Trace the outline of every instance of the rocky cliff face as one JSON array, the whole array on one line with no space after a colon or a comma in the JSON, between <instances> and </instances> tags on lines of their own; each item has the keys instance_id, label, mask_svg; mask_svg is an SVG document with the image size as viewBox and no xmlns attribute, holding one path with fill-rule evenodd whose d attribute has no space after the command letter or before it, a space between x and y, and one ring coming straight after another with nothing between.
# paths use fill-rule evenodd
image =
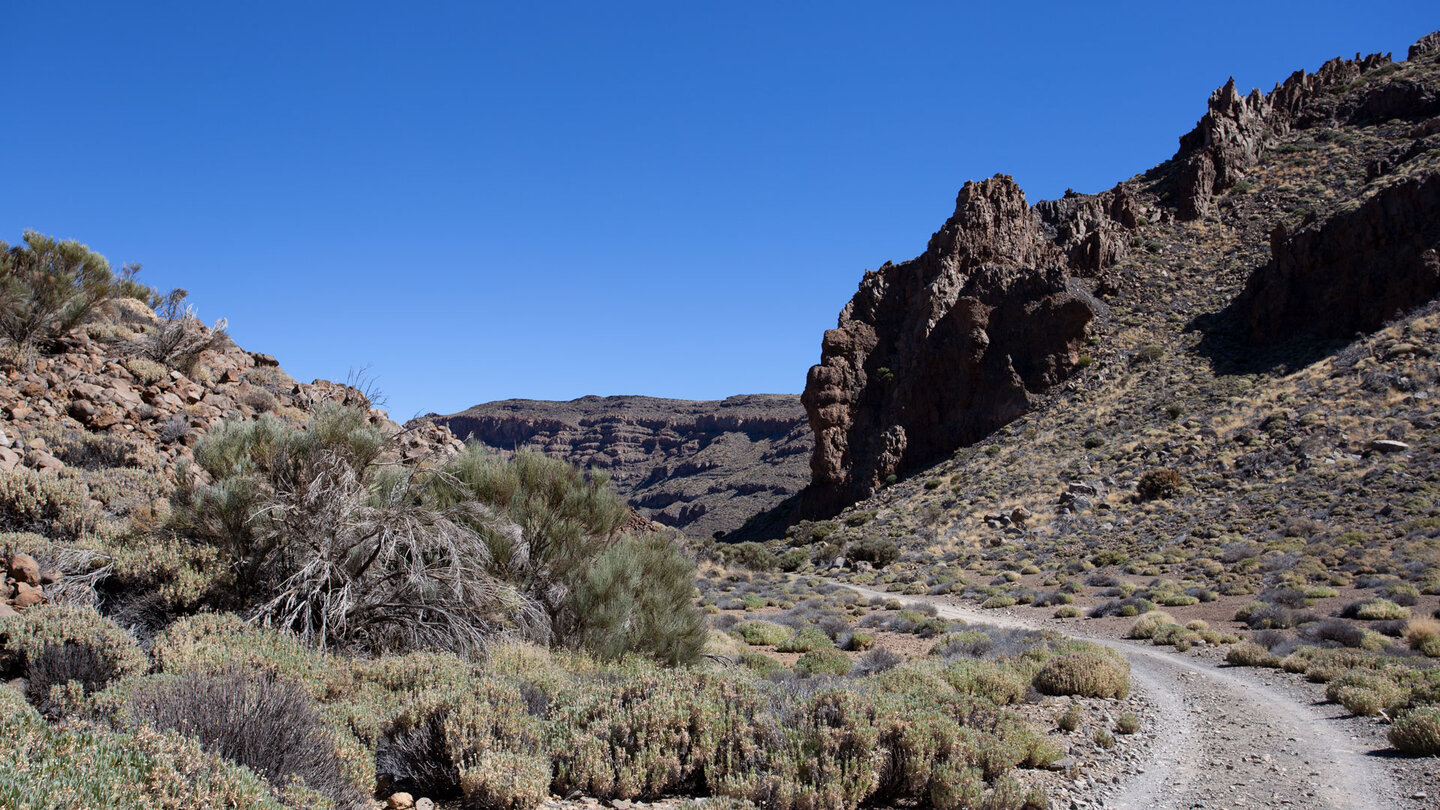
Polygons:
<instances>
[{"instance_id":1,"label":"rocky cliff face","mask_svg":"<svg viewBox=\"0 0 1440 810\"><path fill-rule=\"evenodd\" d=\"M1073 372L1087 326L1102 307L1087 291L1136 311L1187 311L1228 285L1244 285L1228 311L1253 343L1272 343L1306 331L1335 337L1372 329L1440 292L1436 196L1440 171L1440 37L1432 35L1415 43L1405 64L1381 54L1329 61L1314 73L1298 71L1268 93L1241 94L1232 80L1212 94L1196 128L1182 137L1175 159L1098 195L1075 194L1031 206L1008 176L964 185L954 214L919 258L864 274L859 290L823 340L821 362L811 369L803 399L817 441L811 461L813 479L798 510L803 517L830 513L875 491L889 476L918 469L980 439L1031 409L1039 396ZM1157 235L1175 233L1191 241L1183 249ZM1191 256L1187 266L1173 266L1170 254ZM1262 255L1267 231L1272 254L1267 265Z\"/></svg>"},{"instance_id":2,"label":"rocky cliff face","mask_svg":"<svg viewBox=\"0 0 1440 810\"><path fill-rule=\"evenodd\" d=\"M772 507L802 489L810 477L804 461L812 446L804 411L794 395L735 396L719 402L699 402L631 396L587 397L568 402L517 400L482 404L449 416L430 415L418 421L444 426L460 438L477 441L499 451L533 450L564 459L581 467L607 472L617 490L645 516L700 538L737 529L751 516Z\"/></svg>"},{"instance_id":3,"label":"rocky cliff face","mask_svg":"<svg viewBox=\"0 0 1440 810\"><path fill-rule=\"evenodd\" d=\"M1369 332L1440 294L1440 173L1402 179L1377 190L1357 207L1341 212L1321 223L1311 223L1292 234L1281 224L1272 232L1271 261L1255 271L1231 307L1251 343L1268 344L1302 334L1331 338L1351 337L1358 332Z\"/></svg>"},{"instance_id":4,"label":"rocky cliff face","mask_svg":"<svg viewBox=\"0 0 1440 810\"><path fill-rule=\"evenodd\" d=\"M805 494L805 511L817 514L832 511L875 490L890 475L918 467L983 436L1028 410L1033 396L1069 375L1076 365L1085 330L1098 304L1069 280L1066 252L1094 257L1093 266L1104 267L1110 238L1094 235L1109 231L1114 204L1075 204L1055 214L1050 230L1063 220L1067 228L1062 250L1009 176L998 176L985 181L966 183L958 195L955 212L917 259L866 273L857 292L823 340L821 363L811 368L802 400L816 439L811 461L812 484ZM1082 208L1091 223L1106 222L1102 228L1078 226Z\"/></svg>"}]
</instances>

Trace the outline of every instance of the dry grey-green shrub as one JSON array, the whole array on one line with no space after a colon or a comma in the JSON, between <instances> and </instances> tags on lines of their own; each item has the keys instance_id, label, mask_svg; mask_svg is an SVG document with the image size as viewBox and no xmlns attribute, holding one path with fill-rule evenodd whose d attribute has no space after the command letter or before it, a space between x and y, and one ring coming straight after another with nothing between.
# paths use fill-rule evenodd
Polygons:
<instances>
[{"instance_id":1,"label":"dry grey-green shrub","mask_svg":"<svg viewBox=\"0 0 1440 810\"><path fill-rule=\"evenodd\" d=\"M208 475L211 483L183 484L176 493L169 530L218 548L233 580L223 585L243 601L221 605L242 609L258 621L325 644L373 649L441 648L476 655L496 636L510 632L534 638L545 630L531 601L491 572L490 544L478 528L515 536L519 529L474 501L436 505L425 499L425 488L435 473L376 466L387 439L359 410L322 405L302 431L268 415L258 420L222 422L196 447L195 460Z\"/></svg>"},{"instance_id":2,"label":"dry grey-green shrub","mask_svg":"<svg viewBox=\"0 0 1440 810\"><path fill-rule=\"evenodd\" d=\"M27 680L27 693L32 702L50 714L63 708L50 705L52 687L75 682L85 694L96 692L113 681L143 673L149 666L149 660L134 638L123 629L91 608L41 605L0 621L0 650L19 666L19 671Z\"/></svg>"},{"instance_id":3,"label":"dry grey-green shrub","mask_svg":"<svg viewBox=\"0 0 1440 810\"><path fill-rule=\"evenodd\" d=\"M302 687L271 670L230 666L146 679L131 688L123 711L133 725L173 731L196 740L206 749L245 766L269 781L279 793L297 776L305 786L331 800L338 809L369 807L365 790L346 778L333 736L322 721L318 708Z\"/></svg>"},{"instance_id":4,"label":"dry grey-green shrub","mask_svg":"<svg viewBox=\"0 0 1440 810\"><path fill-rule=\"evenodd\" d=\"M1391 744L1403 753L1424 756L1440 756L1440 707L1428 706L1412 710L1397 719L1389 728L1387 736Z\"/></svg>"},{"instance_id":5,"label":"dry grey-green shrub","mask_svg":"<svg viewBox=\"0 0 1440 810\"><path fill-rule=\"evenodd\" d=\"M623 532L631 512L602 476L590 475L561 461L532 453L518 453L507 461L472 446L445 465L432 490L435 505L443 507L478 502L509 520L519 531L480 531L489 546L491 575L511 584L542 608L554 644L585 647L608 659L630 652L639 652L668 663L692 663L698 659L704 640L703 617L693 603L694 565L667 536L632 537Z\"/></svg>"},{"instance_id":6,"label":"dry grey-green shrub","mask_svg":"<svg viewBox=\"0 0 1440 810\"><path fill-rule=\"evenodd\" d=\"M1047 661L1035 675L1033 684L1038 691L1047 695L1074 695L1087 697L1124 698L1129 693L1129 668L1126 662L1113 654L1103 653L1076 652L1058 655Z\"/></svg>"},{"instance_id":7,"label":"dry grey-green shrub","mask_svg":"<svg viewBox=\"0 0 1440 810\"><path fill-rule=\"evenodd\" d=\"M221 423L196 446L194 457L209 482L181 482L167 530L218 549L229 577L211 591L214 605L241 610L255 620L325 644L378 651L432 647L476 656L494 638L514 637L590 648L608 658L639 651L671 664L695 662L705 639L702 617L693 604L693 565L668 538L632 538L620 531L630 512L605 484L560 461L523 454L507 462L472 448L441 466L411 467L379 462L392 439L370 424L366 410L323 403L302 430L272 416Z\"/></svg>"},{"instance_id":8,"label":"dry grey-green shrub","mask_svg":"<svg viewBox=\"0 0 1440 810\"><path fill-rule=\"evenodd\" d=\"M73 540L95 525L99 517L88 504L90 493L82 481L72 478L63 478L22 468L0 474L0 532L31 532L57 540Z\"/></svg>"},{"instance_id":9,"label":"dry grey-green shrub","mask_svg":"<svg viewBox=\"0 0 1440 810\"><path fill-rule=\"evenodd\" d=\"M116 279L107 260L79 242L57 240L33 231L25 231L23 245L12 246L0 241L0 341L23 354L44 342L58 339L87 320L97 305L116 294Z\"/></svg>"},{"instance_id":10,"label":"dry grey-green shrub","mask_svg":"<svg viewBox=\"0 0 1440 810\"><path fill-rule=\"evenodd\" d=\"M186 304L187 291L177 288L160 297L154 309L159 320L139 338L132 350L139 356L187 374L192 373L206 353L222 347L227 343L226 321L222 319L207 329L197 316L192 306Z\"/></svg>"}]
</instances>

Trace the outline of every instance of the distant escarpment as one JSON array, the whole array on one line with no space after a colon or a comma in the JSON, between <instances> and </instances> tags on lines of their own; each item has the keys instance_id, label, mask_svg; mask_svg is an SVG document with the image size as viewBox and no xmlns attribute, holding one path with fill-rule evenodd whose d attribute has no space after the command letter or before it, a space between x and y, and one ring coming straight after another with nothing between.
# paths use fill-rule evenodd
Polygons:
<instances>
[{"instance_id":1,"label":"distant escarpment","mask_svg":"<svg viewBox=\"0 0 1440 810\"><path fill-rule=\"evenodd\" d=\"M811 462L813 480L801 508L811 514L829 513L872 492L892 475L922 466L982 437L1027 411L1034 396L1067 377L1076 367L1085 330L1100 305L1069 278L1067 253L1083 258L1096 271L1112 263L1119 249L1110 231L1125 227L1127 205L1118 198L1106 204L1076 204L1055 215L1064 224L1044 223L1009 176L964 184L954 213L918 258L866 273L855 295L842 312L837 327L824 333L821 362L810 370L802 399L816 440Z\"/></svg>"},{"instance_id":2,"label":"distant escarpment","mask_svg":"<svg viewBox=\"0 0 1440 810\"><path fill-rule=\"evenodd\" d=\"M719 401L686 401L635 396L585 397L567 402L519 400L485 403L449 416L430 415L419 420L445 425L458 438L477 441L498 451L533 450L560 458L582 467L608 473L617 491L642 513L657 522L676 527L698 538L739 528L750 516L768 509L801 490L810 478L805 462L812 441L798 397L791 395L742 395Z\"/></svg>"}]
</instances>

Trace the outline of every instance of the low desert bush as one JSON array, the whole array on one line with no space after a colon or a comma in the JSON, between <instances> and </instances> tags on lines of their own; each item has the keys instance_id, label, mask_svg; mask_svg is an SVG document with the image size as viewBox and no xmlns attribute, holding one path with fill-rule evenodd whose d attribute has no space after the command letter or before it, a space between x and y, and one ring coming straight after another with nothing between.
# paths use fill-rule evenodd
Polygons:
<instances>
[{"instance_id":1,"label":"low desert bush","mask_svg":"<svg viewBox=\"0 0 1440 810\"><path fill-rule=\"evenodd\" d=\"M282 806L266 783L249 770L203 749L193 740L148 729L119 733L94 725L46 724L12 687L0 686L0 735L7 741L0 749L0 806L11 808L63 807L144 810L155 807L224 807L239 810L279 810ZM306 801L298 797L291 807L324 807L320 801Z\"/></svg>"},{"instance_id":2,"label":"low desert bush","mask_svg":"<svg viewBox=\"0 0 1440 810\"><path fill-rule=\"evenodd\" d=\"M1112 653L1099 653L1076 652L1058 655L1046 662L1034 676L1033 684L1037 691L1047 695L1071 695L1102 698L1125 698L1129 691L1129 667L1125 661Z\"/></svg>"},{"instance_id":3,"label":"low desert bush","mask_svg":"<svg viewBox=\"0 0 1440 810\"><path fill-rule=\"evenodd\" d=\"M780 644L790 637L792 632L789 628L759 619L738 624L730 631L748 644L756 646L772 646Z\"/></svg>"},{"instance_id":4,"label":"low desert bush","mask_svg":"<svg viewBox=\"0 0 1440 810\"><path fill-rule=\"evenodd\" d=\"M1406 626L1405 637L1406 642L1409 647L1429 657L1440 657L1440 622L1433 618L1419 617L1410 619Z\"/></svg>"},{"instance_id":5,"label":"low desert bush","mask_svg":"<svg viewBox=\"0 0 1440 810\"><path fill-rule=\"evenodd\" d=\"M818 648L805 653L798 659L794 666L796 672L802 674L816 674L842 676L848 674L852 668L852 663L850 659L845 653L833 648Z\"/></svg>"},{"instance_id":6,"label":"low desert bush","mask_svg":"<svg viewBox=\"0 0 1440 810\"><path fill-rule=\"evenodd\" d=\"M0 532L31 532L59 540L74 540L95 524L99 516L87 504L91 495L83 482L72 478L63 478L22 468L0 474Z\"/></svg>"},{"instance_id":7,"label":"low desert bush","mask_svg":"<svg viewBox=\"0 0 1440 810\"><path fill-rule=\"evenodd\" d=\"M1137 493L1142 500L1149 500L1169 498L1177 494L1182 482L1180 474L1176 470L1165 468L1158 468L1145 471L1140 477L1137 483Z\"/></svg>"},{"instance_id":8,"label":"low desert bush","mask_svg":"<svg viewBox=\"0 0 1440 810\"><path fill-rule=\"evenodd\" d=\"M1143 615L1133 624L1127 634L1127 638L1136 639L1150 639L1163 627L1176 624L1172 616L1164 612L1154 611Z\"/></svg>"},{"instance_id":9,"label":"low desert bush","mask_svg":"<svg viewBox=\"0 0 1440 810\"><path fill-rule=\"evenodd\" d=\"M1067 732L1074 732L1079 728L1085 715L1078 705L1072 703L1057 719L1057 727L1063 731Z\"/></svg>"},{"instance_id":10,"label":"low desert bush","mask_svg":"<svg viewBox=\"0 0 1440 810\"><path fill-rule=\"evenodd\" d=\"M89 608L46 606L36 606L10 618L0 620L0 650L14 654L28 683L29 699L48 713L60 712L65 707L51 704L52 688L74 682L84 695L98 692L113 681L144 673L151 663L133 637L113 622Z\"/></svg>"},{"instance_id":11,"label":"low desert bush","mask_svg":"<svg viewBox=\"0 0 1440 810\"><path fill-rule=\"evenodd\" d=\"M781 652L799 652L804 653L822 649L834 648L834 643L825 633L816 628L807 627L797 631L776 644L776 649Z\"/></svg>"},{"instance_id":12,"label":"low desert bush","mask_svg":"<svg viewBox=\"0 0 1440 810\"><path fill-rule=\"evenodd\" d=\"M1116 719L1116 731L1121 734L1130 735L1138 732L1141 726L1139 716L1132 712L1124 712Z\"/></svg>"},{"instance_id":13,"label":"low desert bush","mask_svg":"<svg viewBox=\"0 0 1440 810\"><path fill-rule=\"evenodd\" d=\"M1345 606L1341 612L1341 617L1369 621L1404 620L1409 618L1409 610L1386 599L1371 599L1353 602Z\"/></svg>"},{"instance_id":14,"label":"low desert bush","mask_svg":"<svg viewBox=\"0 0 1440 810\"><path fill-rule=\"evenodd\" d=\"M1230 647L1226 654L1226 662L1237 666L1256 667L1276 667L1280 665L1281 659L1262 646L1250 641L1243 641Z\"/></svg>"},{"instance_id":15,"label":"low desert bush","mask_svg":"<svg viewBox=\"0 0 1440 810\"><path fill-rule=\"evenodd\" d=\"M204 749L245 766L266 779L279 793L298 778L308 789L328 798L338 809L368 807L367 790L346 779L332 735L321 720L317 707L303 688L267 669L253 670L233 666L144 679L132 688L124 711L131 724L175 732L198 741Z\"/></svg>"},{"instance_id":16,"label":"low desert bush","mask_svg":"<svg viewBox=\"0 0 1440 810\"><path fill-rule=\"evenodd\" d=\"M136 340L132 351L151 361L193 376L204 354L227 345L226 323L223 318L208 329L200 320L193 307L187 304L188 291L177 288L157 298L155 311L159 321Z\"/></svg>"},{"instance_id":17,"label":"low desert bush","mask_svg":"<svg viewBox=\"0 0 1440 810\"><path fill-rule=\"evenodd\" d=\"M1394 721L1387 732L1388 740L1396 749L1404 753L1422 756L1440 756L1440 707L1430 706L1412 710Z\"/></svg>"},{"instance_id":18,"label":"low desert bush","mask_svg":"<svg viewBox=\"0 0 1440 810\"><path fill-rule=\"evenodd\" d=\"M893 540L887 538L875 536L866 536L849 544L846 551L847 555L851 560L869 562L879 568L883 568L896 561L900 555L899 545Z\"/></svg>"}]
</instances>

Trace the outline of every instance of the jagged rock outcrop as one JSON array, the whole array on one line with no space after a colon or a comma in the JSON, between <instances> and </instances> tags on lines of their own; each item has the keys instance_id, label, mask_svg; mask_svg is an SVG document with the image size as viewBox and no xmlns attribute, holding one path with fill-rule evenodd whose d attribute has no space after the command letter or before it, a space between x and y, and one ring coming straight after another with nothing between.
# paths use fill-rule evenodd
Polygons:
<instances>
[{"instance_id":1,"label":"jagged rock outcrop","mask_svg":"<svg viewBox=\"0 0 1440 810\"><path fill-rule=\"evenodd\" d=\"M1079 344L1098 304L1068 278L1067 259L1011 177L999 175L981 182L967 182L958 195L955 212L917 259L866 273L856 294L842 311L837 328L824 333L821 363L811 368L802 400L816 439L811 465L813 479L802 500L805 513L829 513L875 490L890 475L919 467L983 436L1028 410L1033 397L1067 376L1077 363ZM1050 229L1091 203L1076 200L1054 210ZM1122 191L1109 201L1094 204L1096 212L1125 208ZM1066 239L1067 250L1087 252L1085 236Z\"/></svg>"},{"instance_id":2,"label":"jagged rock outcrop","mask_svg":"<svg viewBox=\"0 0 1440 810\"><path fill-rule=\"evenodd\" d=\"M1101 281L1101 291L1113 291L1115 283L1105 272L1129 254L1131 237L1141 223L1147 220L1147 213L1129 185L1121 184L1110 190L1096 195L1082 195L1069 190L1061 199L1037 202L1035 206L1046 235L1064 255L1073 274Z\"/></svg>"},{"instance_id":3,"label":"jagged rock outcrop","mask_svg":"<svg viewBox=\"0 0 1440 810\"><path fill-rule=\"evenodd\" d=\"M586 397L567 402L515 400L482 404L449 416L428 415L410 425L440 425L463 439L474 440L504 453L520 449L539 451L589 469L606 471L618 492L649 519L684 530L692 536L705 537L739 528L750 516L770 508L803 488L809 479L806 459L812 446L803 408L795 395L747 395L716 402L673 400L634 396Z\"/></svg>"},{"instance_id":4,"label":"jagged rock outcrop","mask_svg":"<svg viewBox=\"0 0 1440 810\"><path fill-rule=\"evenodd\" d=\"M1180 147L1174 159L1179 165L1172 197L1181 219L1198 219L1210 212L1213 197L1241 181L1275 139L1294 127L1301 128L1341 120L1366 120L1424 115L1433 107L1434 89L1421 87L1397 91L1397 84L1377 85L1374 91L1342 102L1328 91L1351 84L1366 74L1393 63L1388 53L1361 57L1358 53L1353 60L1332 59L1311 75L1300 69L1265 95L1257 89L1242 97L1232 78L1209 97L1208 110L1193 130L1180 138Z\"/></svg>"},{"instance_id":5,"label":"jagged rock outcrop","mask_svg":"<svg viewBox=\"0 0 1440 810\"><path fill-rule=\"evenodd\" d=\"M1364 200L1359 206L1291 233L1279 225L1272 234L1270 262L1255 270L1230 308L1251 343L1267 344L1301 334L1339 338L1373 330L1440 294L1440 173L1395 181Z\"/></svg>"}]
</instances>

